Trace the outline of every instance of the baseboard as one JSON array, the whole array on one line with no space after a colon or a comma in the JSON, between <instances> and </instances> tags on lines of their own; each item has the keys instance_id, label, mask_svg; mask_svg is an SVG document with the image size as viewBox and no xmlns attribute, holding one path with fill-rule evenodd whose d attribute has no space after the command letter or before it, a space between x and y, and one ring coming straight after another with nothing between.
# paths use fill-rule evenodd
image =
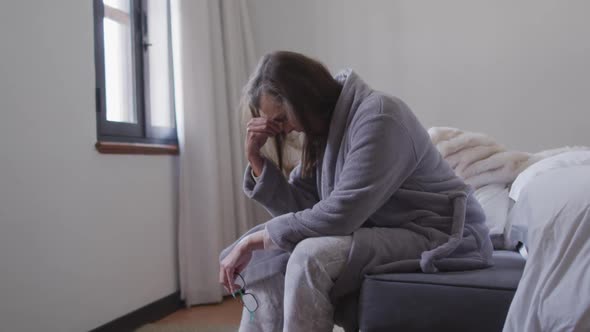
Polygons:
<instances>
[{"instance_id":1,"label":"baseboard","mask_svg":"<svg viewBox=\"0 0 590 332\"><path fill-rule=\"evenodd\" d=\"M165 297L155 301L149 304L123 316L90 331L91 332L131 332L143 325L159 320L168 315L178 310L183 307L180 297L180 292L176 292Z\"/></svg>"}]
</instances>

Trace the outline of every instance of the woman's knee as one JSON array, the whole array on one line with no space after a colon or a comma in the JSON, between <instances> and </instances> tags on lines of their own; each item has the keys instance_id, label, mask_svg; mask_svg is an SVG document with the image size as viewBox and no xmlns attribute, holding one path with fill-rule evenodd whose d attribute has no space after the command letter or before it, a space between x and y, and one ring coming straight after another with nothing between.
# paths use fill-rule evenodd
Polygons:
<instances>
[{"instance_id":1,"label":"woman's knee","mask_svg":"<svg viewBox=\"0 0 590 332\"><path fill-rule=\"evenodd\" d=\"M307 270L312 269L322 269L329 264L333 264L347 260L349 251L351 246L351 236L340 236L336 237L318 237L305 239L298 243L290 256L287 266L287 271L292 271L296 268L298 271L302 268Z\"/></svg>"},{"instance_id":2,"label":"woman's knee","mask_svg":"<svg viewBox=\"0 0 590 332\"><path fill-rule=\"evenodd\" d=\"M290 256L313 256L322 251L322 240L325 237L314 237L312 238L307 238L299 242L295 247L295 248Z\"/></svg>"}]
</instances>

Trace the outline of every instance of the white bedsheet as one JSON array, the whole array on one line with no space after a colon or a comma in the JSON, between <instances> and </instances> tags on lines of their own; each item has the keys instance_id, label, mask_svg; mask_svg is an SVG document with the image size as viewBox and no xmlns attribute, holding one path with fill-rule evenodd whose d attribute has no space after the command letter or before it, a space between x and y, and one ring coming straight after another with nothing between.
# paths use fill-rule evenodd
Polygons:
<instances>
[{"instance_id":1,"label":"white bedsheet","mask_svg":"<svg viewBox=\"0 0 590 332\"><path fill-rule=\"evenodd\" d=\"M590 166L576 166L570 168L554 170L541 175L524 188L517 203L513 206L512 218L528 221L528 236L529 255L523 275L510 308L504 328L505 332L568 331L590 331Z\"/></svg>"}]
</instances>

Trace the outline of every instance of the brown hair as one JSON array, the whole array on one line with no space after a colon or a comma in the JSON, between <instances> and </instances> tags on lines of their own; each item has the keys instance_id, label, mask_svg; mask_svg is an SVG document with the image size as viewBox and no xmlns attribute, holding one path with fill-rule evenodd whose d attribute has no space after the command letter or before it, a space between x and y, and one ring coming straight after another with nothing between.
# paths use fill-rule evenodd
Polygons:
<instances>
[{"instance_id":1,"label":"brown hair","mask_svg":"<svg viewBox=\"0 0 590 332\"><path fill-rule=\"evenodd\" d=\"M322 150L325 146L331 117L341 91L342 87L332 76L327 68L320 62L298 53L285 51L278 51L266 55L262 57L244 89L241 102L243 109L253 117L259 117L260 99L263 94L273 97L278 102L285 106L288 115L297 119L303 128L304 135L304 141L301 153L301 169L303 178L310 176L316 166ZM278 135L274 140L276 155L275 161L281 170L285 172L284 163L285 135Z\"/></svg>"}]
</instances>

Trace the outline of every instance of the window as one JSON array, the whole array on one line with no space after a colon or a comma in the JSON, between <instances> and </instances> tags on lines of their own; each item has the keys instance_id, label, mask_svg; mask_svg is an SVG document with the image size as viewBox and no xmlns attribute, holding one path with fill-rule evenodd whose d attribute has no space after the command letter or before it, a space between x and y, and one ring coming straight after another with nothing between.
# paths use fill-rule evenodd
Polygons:
<instances>
[{"instance_id":1,"label":"window","mask_svg":"<svg viewBox=\"0 0 590 332\"><path fill-rule=\"evenodd\" d=\"M94 0L95 63L96 67L96 102L98 148L101 143L115 142L169 145L177 145L174 105L174 94L170 29L170 0Z\"/></svg>"}]
</instances>

